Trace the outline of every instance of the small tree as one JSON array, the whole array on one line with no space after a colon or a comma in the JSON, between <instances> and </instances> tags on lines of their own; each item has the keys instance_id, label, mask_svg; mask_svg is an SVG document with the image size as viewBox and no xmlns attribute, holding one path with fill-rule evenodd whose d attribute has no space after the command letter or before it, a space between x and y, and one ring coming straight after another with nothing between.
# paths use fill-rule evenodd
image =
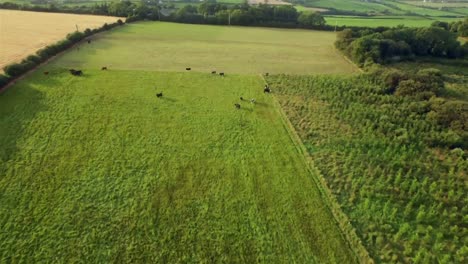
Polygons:
<instances>
[{"instance_id":1,"label":"small tree","mask_svg":"<svg viewBox=\"0 0 468 264\"><path fill-rule=\"evenodd\" d=\"M323 16L316 12L301 12L297 20L300 26L306 28L320 27L325 25L326 22Z\"/></svg>"}]
</instances>

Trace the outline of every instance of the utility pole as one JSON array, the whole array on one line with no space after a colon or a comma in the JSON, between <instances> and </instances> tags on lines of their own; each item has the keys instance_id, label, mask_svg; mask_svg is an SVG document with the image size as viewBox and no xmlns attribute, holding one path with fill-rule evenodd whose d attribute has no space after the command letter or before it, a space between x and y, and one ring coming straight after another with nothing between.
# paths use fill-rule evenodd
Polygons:
<instances>
[{"instance_id":1,"label":"utility pole","mask_svg":"<svg viewBox=\"0 0 468 264\"><path fill-rule=\"evenodd\" d=\"M228 25L231 25L231 12L229 9L228 16Z\"/></svg>"}]
</instances>

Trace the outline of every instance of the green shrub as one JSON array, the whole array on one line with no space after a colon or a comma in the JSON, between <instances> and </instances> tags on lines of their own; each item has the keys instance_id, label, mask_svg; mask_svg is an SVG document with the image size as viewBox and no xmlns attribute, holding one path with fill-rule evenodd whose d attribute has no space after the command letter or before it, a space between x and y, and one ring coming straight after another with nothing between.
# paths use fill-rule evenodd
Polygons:
<instances>
[{"instance_id":1,"label":"green shrub","mask_svg":"<svg viewBox=\"0 0 468 264\"><path fill-rule=\"evenodd\" d=\"M3 87L9 83L10 79L8 76L1 74L0 75L0 88Z\"/></svg>"},{"instance_id":2,"label":"green shrub","mask_svg":"<svg viewBox=\"0 0 468 264\"><path fill-rule=\"evenodd\" d=\"M36 65L35 63L28 61L20 63L15 63L8 65L4 68L5 73L9 75L10 77L14 77L15 78L25 73L35 67Z\"/></svg>"},{"instance_id":3,"label":"green shrub","mask_svg":"<svg viewBox=\"0 0 468 264\"><path fill-rule=\"evenodd\" d=\"M42 61L42 60L39 56L35 55L29 55L29 56L22 60L23 63L29 61L35 63L36 65L41 63Z\"/></svg>"},{"instance_id":4,"label":"green shrub","mask_svg":"<svg viewBox=\"0 0 468 264\"><path fill-rule=\"evenodd\" d=\"M67 34L66 39L72 42L73 43L79 42L81 40L85 37L85 33L79 32L80 31L75 31L75 32Z\"/></svg>"}]
</instances>

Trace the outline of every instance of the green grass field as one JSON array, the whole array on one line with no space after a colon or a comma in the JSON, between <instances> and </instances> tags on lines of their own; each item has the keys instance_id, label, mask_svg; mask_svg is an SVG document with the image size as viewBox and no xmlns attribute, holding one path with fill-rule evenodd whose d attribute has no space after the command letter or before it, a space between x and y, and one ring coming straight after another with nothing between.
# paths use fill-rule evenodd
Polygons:
<instances>
[{"instance_id":1,"label":"green grass field","mask_svg":"<svg viewBox=\"0 0 468 264\"><path fill-rule=\"evenodd\" d=\"M316 73L349 73L357 71L355 66L346 62L340 54L334 48L333 43L336 37L335 33L319 31L283 29L189 25L170 23L147 23L143 22L125 26L117 31L102 34L100 40L92 45L83 45L80 49L66 55L65 60L61 63L68 67L101 68L104 64L113 69L127 69L169 71L179 71L189 67L196 71L207 72L214 70L223 71L227 73L289 73L293 74Z\"/></svg>"},{"instance_id":2,"label":"green grass field","mask_svg":"<svg viewBox=\"0 0 468 264\"><path fill-rule=\"evenodd\" d=\"M332 8L340 10L350 11L367 12L382 12L386 10L390 10L395 13L399 10L394 10L380 3L374 2L367 2L356 0L306 0L305 2L306 6L316 7L323 8Z\"/></svg>"},{"instance_id":3,"label":"green grass field","mask_svg":"<svg viewBox=\"0 0 468 264\"><path fill-rule=\"evenodd\" d=\"M74 49L28 76L0 95L0 249L0 262L101 262L162 263L189 262L286 263L356 263L356 258L342 234L321 194L316 175L309 170L305 159L292 139L271 95L262 94L263 80L256 72L260 67L259 61L242 67L246 54L229 51L224 58L216 57L221 48L250 49L282 45L289 36L292 43L299 41L299 35L319 37L323 33L242 28L246 42L249 38L252 43L234 42L225 31L241 33L241 29L152 23L141 23L103 34L90 44L84 44L78 52ZM209 61L215 66L223 65L228 70L225 78L205 72L167 72L185 66L188 60L200 68ZM72 66L81 68L86 73L81 77L71 76L66 69ZM257 103L241 102L241 110L234 107L240 96L257 99ZM300 69L293 59L290 64L278 66L277 70ZM110 68L102 72L96 67L105 64ZM161 100L154 95L161 91L165 94ZM252 74L238 75L230 72L248 72ZM260 58L266 62L274 58Z\"/></svg>"},{"instance_id":4,"label":"green grass field","mask_svg":"<svg viewBox=\"0 0 468 264\"><path fill-rule=\"evenodd\" d=\"M450 22L457 21L463 19L453 18L431 18L412 16L377 16L369 17L347 16L326 16L325 19L328 25L332 25L345 26L368 27L378 27L382 26L391 27L395 27L401 25L412 27L425 27L430 26L433 22L438 21L443 21Z\"/></svg>"}]
</instances>

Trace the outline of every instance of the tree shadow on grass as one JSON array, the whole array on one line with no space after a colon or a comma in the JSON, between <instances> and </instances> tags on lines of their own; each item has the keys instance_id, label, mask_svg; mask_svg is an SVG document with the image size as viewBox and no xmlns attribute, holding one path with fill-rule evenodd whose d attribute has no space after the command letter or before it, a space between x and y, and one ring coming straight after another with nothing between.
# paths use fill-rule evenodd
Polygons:
<instances>
[{"instance_id":1,"label":"tree shadow on grass","mask_svg":"<svg viewBox=\"0 0 468 264\"><path fill-rule=\"evenodd\" d=\"M28 81L20 81L15 85L11 86L7 90L0 93L0 177L5 174L6 166L8 166L8 161L14 159L16 153L20 150L19 143L25 136L25 132L30 123L35 117L39 113L46 110L48 108L42 102L45 97L44 93L32 87Z\"/></svg>"}]
</instances>

